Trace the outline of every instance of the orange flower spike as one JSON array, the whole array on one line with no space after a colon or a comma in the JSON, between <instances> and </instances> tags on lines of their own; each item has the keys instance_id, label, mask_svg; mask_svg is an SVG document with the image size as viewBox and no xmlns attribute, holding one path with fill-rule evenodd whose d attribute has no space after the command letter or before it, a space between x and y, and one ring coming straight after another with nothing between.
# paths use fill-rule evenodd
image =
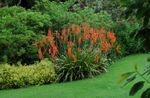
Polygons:
<instances>
[{"instance_id":1,"label":"orange flower spike","mask_svg":"<svg viewBox=\"0 0 150 98\"><path fill-rule=\"evenodd\" d=\"M76 55L72 55L73 61L76 62L77 60L77 59Z\"/></svg>"},{"instance_id":2,"label":"orange flower spike","mask_svg":"<svg viewBox=\"0 0 150 98\"><path fill-rule=\"evenodd\" d=\"M77 48L77 52L81 52L81 48Z\"/></svg>"},{"instance_id":3,"label":"orange flower spike","mask_svg":"<svg viewBox=\"0 0 150 98\"><path fill-rule=\"evenodd\" d=\"M106 41L102 41L101 43L100 41L100 47L102 51L107 52L110 48L111 47L110 43Z\"/></svg>"},{"instance_id":4,"label":"orange flower spike","mask_svg":"<svg viewBox=\"0 0 150 98\"><path fill-rule=\"evenodd\" d=\"M52 28L49 28L48 30L48 34L52 34Z\"/></svg>"},{"instance_id":5,"label":"orange flower spike","mask_svg":"<svg viewBox=\"0 0 150 98\"><path fill-rule=\"evenodd\" d=\"M51 54L51 49L49 48L48 50L48 54Z\"/></svg>"},{"instance_id":6,"label":"orange flower spike","mask_svg":"<svg viewBox=\"0 0 150 98\"><path fill-rule=\"evenodd\" d=\"M111 37L111 32L109 30L106 35L108 39L109 38Z\"/></svg>"},{"instance_id":7,"label":"orange flower spike","mask_svg":"<svg viewBox=\"0 0 150 98\"><path fill-rule=\"evenodd\" d=\"M91 46L89 49L90 53L93 49Z\"/></svg>"},{"instance_id":8,"label":"orange flower spike","mask_svg":"<svg viewBox=\"0 0 150 98\"><path fill-rule=\"evenodd\" d=\"M100 57L98 56L100 55L96 55L95 58L95 62L98 63Z\"/></svg>"},{"instance_id":9,"label":"orange flower spike","mask_svg":"<svg viewBox=\"0 0 150 98\"><path fill-rule=\"evenodd\" d=\"M62 31L62 36L65 37L66 35L66 29L65 27Z\"/></svg>"},{"instance_id":10,"label":"orange flower spike","mask_svg":"<svg viewBox=\"0 0 150 98\"><path fill-rule=\"evenodd\" d=\"M46 36L44 36L43 39L43 44L46 44Z\"/></svg>"},{"instance_id":11,"label":"orange flower spike","mask_svg":"<svg viewBox=\"0 0 150 98\"><path fill-rule=\"evenodd\" d=\"M102 28L101 28L99 33L99 37L101 40L104 36L104 34L105 30L103 25Z\"/></svg>"},{"instance_id":12,"label":"orange flower spike","mask_svg":"<svg viewBox=\"0 0 150 98\"><path fill-rule=\"evenodd\" d=\"M116 40L115 34L112 32L108 31L107 34L107 38L110 39L111 44L114 44Z\"/></svg>"},{"instance_id":13,"label":"orange flower spike","mask_svg":"<svg viewBox=\"0 0 150 98\"><path fill-rule=\"evenodd\" d=\"M48 39L50 43L50 45L54 44L54 37L53 37L51 29L49 29L48 32Z\"/></svg>"},{"instance_id":14,"label":"orange flower spike","mask_svg":"<svg viewBox=\"0 0 150 98\"><path fill-rule=\"evenodd\" d=\"M54 54L58 53L58 50L56 46L55 45L51 48L53 48L53 53L56 53Z\"/></svg>"},{"instance_id":15,"label":"orange flower spike","mask_svg":"<svg viewBox=\"0 0 150 98\"><path fill-rule=\"evenodd\" d=\"M71 47L75 44L71 41L68 42L68 47Z\"/></svg>"},{"instance_id":16,"label":"orange flower spike","mask_svg":"<svg viewBox=\"0 0 150 98\"><path fill-rule=\"evenodd\" d=\"M93 43L96 43L98 38L98 33L95 29L94 32L92 34Z\"/></svg>"},{"instance_id":17,"label":"orange flower spike","mask_svg":"<svg viewBox=\"0 0 150 98\"><path fill-rule=\"evenodd\" d=\"M71 50L72 50L71 47L69 47L67 52L69 57L70 57L72 53Z\"/></svg>"},{"instance_id":18,"label":"orange flower spike","mask_svg":"<svg viewBox=\"0 0 150 98\"><path fill-rule=\"evenodd\" d=\"M57 60L56 59L55 53L52 53L51 56L53 60Z\"/></svg>"},{"instance_id":19,"label":"orange flower spike","mask_svg":"<svg viewBox=\"0 0 150 98\"><path fill-rule=\"evenodd\" d=\"M67 39L66 34L66 29L65 27L62 31L63 42L64 40L66 43Z\"/></svg>"},{"instance_id":20,"label":"orange flower spike","mask_svg":"<svg viewBox=\"0 0 150 98\"><path fill-rule=\"evenodd\" d=\"M33 43L34 47L38 47L38 41L37 40Z\"/></svg>"},{"instance_id":21,"label":"orange flower spike","mask_svg":"<svg viewBox=\"0 0 150 98\"><path fill-rule=\"evenodd\" d=\"M81 42L81 37L79 37L78 39L78 43L80 46Z\"/></svg>"},{"instance_id":22,"label":"orange flower spike","mask_svg":"<svg viewBox=\"0 0 150 98\"><path fill-rule=\"evenodd\" d=\"M75 32L76 30L74 23L72 26L72 32Z\"/></svg>"},{"instance_id":23,"label":"orange flower spike","mask_svg":"<svg viewBox=\"0 0 150 98\"><path fill-rule=\"evenodd\" d=\"M80 27L78 25L76 28L76 34L79 35L81 31Z\"/></svg>"},{"instance_id":24,"label":"orange flower spike","mask_svg":"<svg viewBox=\"0 0 150 98\"><path fill-rule=\"evenodd\" d=\"M70 31L71 31L69 26L67 30L68 34L69 35L70 35Z\"/></svg>"},{"instance_id":25,"label":"orange flower spike","mask_svg":"<svg viewBox=\"0 0 150 98\"><path fill-rule=\"evenodd\" d=\"M38 48L38 55L40 60L42 60L43 56L41 48Z\"/></svg>"},{"instance_id":26,"label":"orange flower spike","mask_svg":"<svg viewBox=\"0 0 150 98\"><path fill-rule=\"evenodd\" d=\"M90 34L93 34L94 33L94 29L92 28L90 28Z\"/></svg>"},{"instance_id":27,"label":"orange flower spike","mask_svg":"<svg viewBox=\"0 0 150 98\"><path fill-rule=\"evenodd\" d=\"M116 40L115 34L114 33L110 33L112 34L111 37L111 44L114 44Z\"/></svg>"},{"instance_id":28,"label":"orange flower spike","mask_svg":"<svg viewBox=\"0 0 150 98\"><path fill-rule=\"evenodd\" d=\"M107 52L110 48L111 46L109 42L107 42L105 43L105 47L104 51Z\"/></svg>"},{"instance_id":29,"label":"orange flower spike","mask_svg":"<svg viewBox=\"0 0 150 98\"><path fill-rule=\"evenodd\" d=\"M90 41L91 48L94 44L94 42L92 38Z\"/></svg>"},{"instance_id":30,"label":"orange flower spike","mask_svg":"<svg viewBox=\"0 0 150 98\"><path fill-rule=\"evenodd\" d=\"M121 48L120 44L118 44L116 48L116 51L119 52L120 52Z\"/></svg>"},{"instance_id":31,"label":"orange flower spike","mask_svg":"<svg viewBox=\"0 0 150 98\"><path fill-rule=\"evenodd\" d=\"M41 39L40 42L40 47L44 46L43 45L43 39Z\"/></svg>"}]
</instances>

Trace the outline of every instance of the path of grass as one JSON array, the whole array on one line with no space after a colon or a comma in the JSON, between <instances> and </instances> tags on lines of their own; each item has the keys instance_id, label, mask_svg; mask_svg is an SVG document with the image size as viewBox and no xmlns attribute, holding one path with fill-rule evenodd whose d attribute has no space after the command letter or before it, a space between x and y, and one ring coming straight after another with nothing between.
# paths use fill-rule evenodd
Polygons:
<instances>
[{"instance_id":1,"label":"path of grass","mask_svg":"<svg viewBox=\"0 0 150 98\"><path fill-rule=\"evenodd\" d=\"M143 54L141 55L134 55L126 57L118 61L114 64L113 64L108 72L104 74L99 76L92 79L90 79L78 81L68 83L56 84L40 86L31 87L12 90L4 90L0 91L0 98L139 98L139 94L142 92L139 92L136 96L132 97L129 97L128 94L129 89L132 84L129 85L123 88L120 87L120 84L117 83L118 78L120 75L121 74L125 72L131 71L134 69L134 65L137 64L138 64L140 69L143 69L143 67L146 63L147 65L146 59L150 54Z\"/></svg>"}]
</instances>

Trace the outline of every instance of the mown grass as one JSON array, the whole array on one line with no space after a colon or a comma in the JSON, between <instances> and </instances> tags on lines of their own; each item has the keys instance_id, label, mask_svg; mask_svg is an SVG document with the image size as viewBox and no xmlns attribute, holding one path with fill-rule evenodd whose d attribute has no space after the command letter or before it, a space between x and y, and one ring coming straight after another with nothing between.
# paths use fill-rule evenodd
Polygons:
<instances>
[{"instance_id":1,"label":"mown grass","mask_svg":"<svg viewBox=\"0 0 150 98\"><path fill-rule=\"evenodd\" d=\"M146 61L147 57L150 57L150 54L142 54L138 55L135 55L129 56L119 60L115 63L109 68L108 72L94 78L90 79L83 80L66 83L54 84L39 86L30 87L26 88L15 89L7 90L1 90L0 93L0 98L139 98L141 93L145 88L144 87L141 92L140 90L135 96L131 97L128 96L128 93L131 87L135 81L128 85L122 88L121 86L122 85L117 82L119 78L119 76L123 73L134 70L134 66L136 63L142 72L144 64L145 65L149 63L147 62Z\"/></svg>"}]
</instances>

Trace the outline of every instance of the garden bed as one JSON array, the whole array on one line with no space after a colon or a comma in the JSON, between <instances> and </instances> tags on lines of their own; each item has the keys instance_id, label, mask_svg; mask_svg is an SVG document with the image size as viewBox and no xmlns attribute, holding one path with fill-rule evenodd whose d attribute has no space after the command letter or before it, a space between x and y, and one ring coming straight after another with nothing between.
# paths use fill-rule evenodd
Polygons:
<instances>
[{"instance_id":1,"label":"garden bed","mask_svg":"<svg viewBox=\"0 0 150 98\"><path fill-rule=\"evenodd\" d=\"M14 89L8 90L4 90L0 91L0 98L34 98L32 97L39 98L81 98L130 98L128 95L128 92L131 87L132 83L123 88L121 88L121 84L118 84L117 82L121 74L127 72L127 71L131 71L134 69L134 65L137 64L140 70L143 70L143 66L147 64L146 60L150 55L150 54L142 54L140 55L135 55L129 56L117 61L116 63L111 66L107 73L104 73L104 74L91 79L82 80L78 81L71 82L58 84L53 84L41 86L37 86L26 88ZM145 88L142 89L142 90L133 97L132 98L139 98L140 95L143 90L145 90Z\"/></svg>"}]
</instances>

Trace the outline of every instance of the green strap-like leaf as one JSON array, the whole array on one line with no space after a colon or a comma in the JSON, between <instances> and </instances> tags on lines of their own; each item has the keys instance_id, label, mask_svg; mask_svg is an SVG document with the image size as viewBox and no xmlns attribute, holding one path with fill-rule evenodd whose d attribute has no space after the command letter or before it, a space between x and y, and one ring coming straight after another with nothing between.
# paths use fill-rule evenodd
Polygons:
<instances>
[{"instance_id":1,"label":"green strap-like leaf","mask_svg":"<svg viewBox=\"0 0 150 98\"><path fill-rule=\"evenodd\" d=\"M150 88L147 89L142 93L141 98L150 98Z\"/></svg>"},{"instance_id":2,"label":"green strap-like leaf","mask_svg":"<svg viewBox=\"0 0 150 98\"><path fill-rule=\"evenodd\" d=\"M136 72L129 72L122 74L118 82L119 83L120 83L126 80L127 78L128 80L128 76L129 77L135 73Z\"/></svg>"},{"instance_id":3,"label":"green strap-like leaf","mask_svg":"<svg viewBox=\"0 0 150 98\"><path fill-rule=\"evenodd\" d=\"M139 90L143 88L144 84L144 81L140 81L136 83L135 83L131 89L129 95L132 96L136 94Z\"/></svg>"}]
</instances>

